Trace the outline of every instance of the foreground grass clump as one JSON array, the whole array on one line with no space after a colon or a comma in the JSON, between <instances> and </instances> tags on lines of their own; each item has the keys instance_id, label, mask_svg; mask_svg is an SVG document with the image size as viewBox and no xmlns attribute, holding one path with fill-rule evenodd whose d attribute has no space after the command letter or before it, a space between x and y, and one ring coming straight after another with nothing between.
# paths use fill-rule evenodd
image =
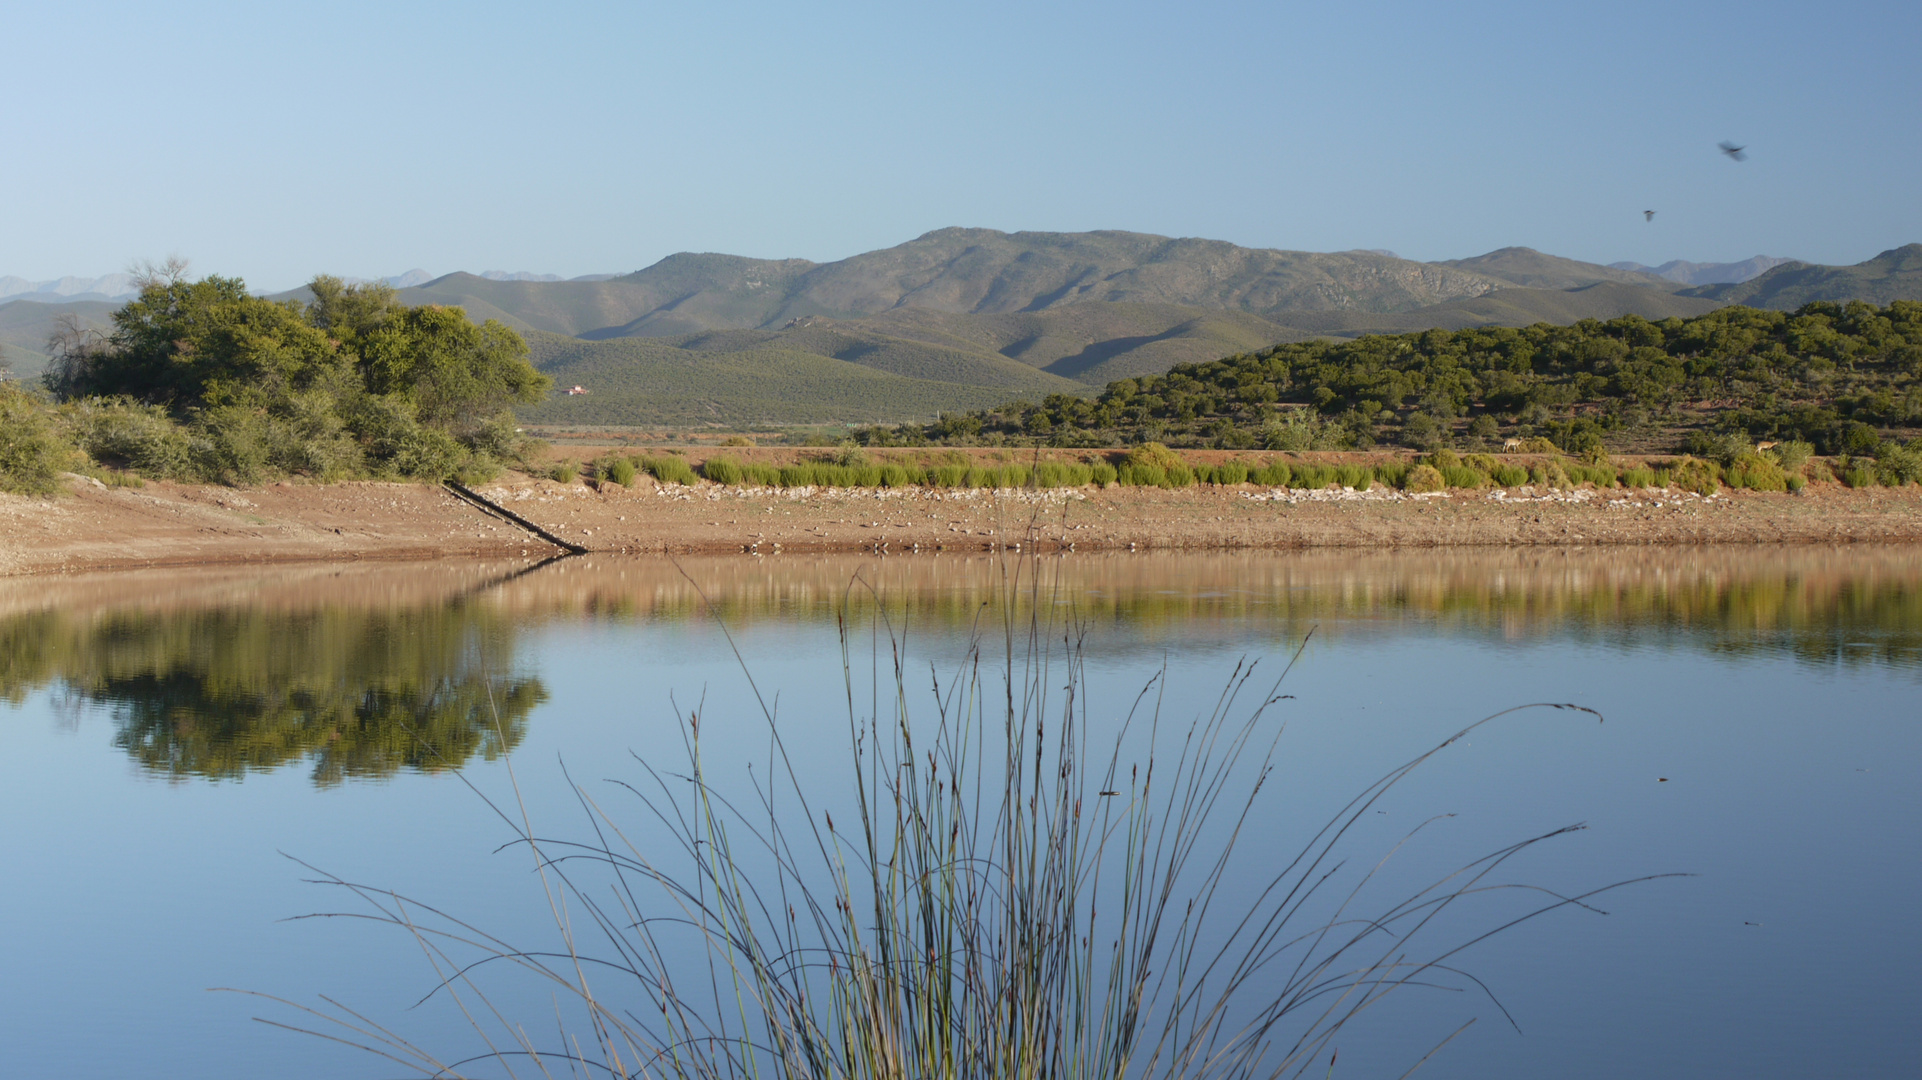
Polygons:
<instances>
[{"instance_id":1,"label":"foreground grass clump","mask_svg":"<svg viewBox=\"0 0 1922 1080\"><path fill-rule=\"evenodd\" d=\"M1194 715L1163 716L1157 675L1133 701L1091 704L1081 632L1052 622L1053 598L1037 589L999 601L993 654L979 642L947 677L912 670L899 635L841 620L847 707L845 776L798 763L771 705L762 705L763 770L715 765L714 744L731 745L724 722L697 711L679 716L684 746L672 765L643 758L640 777L603 789L573 786L588 821L581 840L547 840L524 816L494 805L534 861L556 940L519 947L408 898L334 878L422 948L476 1034L476 1053L451 1062L350 1011L304 1010L353 1042L427 1076L466 1076L470 1065L673 1078L817 1077L838 1080L1294 1076L1326 1052L1337 1035L1384 996L1409 986L1479 986L1454 967L1458 952L1494 932L1594 896L1531 890L1493 876L1523 850L1580 826L1529 838L1400 892L1377 887L1381 853L1345 850L1382 798L1412 771L1488 719L1386 774L1325 820L1304 823L1293 855L1251 861L1239 851L1257 821L1264 840L1280 827L1261 800L1281 739L1279 682L1246 663ZM557 998L544 1017L500 1015L494 981L520 974ZM1091 707L1122 716L1099 737L1091 729ZM874 642L874 672L855 661ZM1521 906L1483 907L1503 895Z\"/></svg>"}]
</instances>

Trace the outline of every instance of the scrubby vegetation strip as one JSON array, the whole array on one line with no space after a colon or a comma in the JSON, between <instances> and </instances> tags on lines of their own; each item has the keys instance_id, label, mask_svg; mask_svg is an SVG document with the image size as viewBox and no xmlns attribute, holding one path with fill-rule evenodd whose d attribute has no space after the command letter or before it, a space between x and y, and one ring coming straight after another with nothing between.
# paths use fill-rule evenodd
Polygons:
<instances>
[{"instance_id":1,"label":"scrubby vegetation strip","mask_svg":"<svg viewBox=\"0 0 1922 1080\"><path fill-rule=\"evenodd\" d=\"M1378 486L1412 493L1530 487L1558 490L1679 488L1705 495L1727 488L1765 492L1797 492L1811 483L1837 483L1852 487L1897 486L1922 481L1922 451L1900 446L1884 447L1883 457L1815 458L1811 444L1795 441L1759 447L1737 437L1723 437L1703 458L1692 455L1614 458L1598 451L1571 458L1540 438L1524 446L1524 455L1460 454L1445 447L1409 459L1383 458L1362 462L1317 461L1290 454L1240 457L1214 463L1191 462L1161 443L1148 443L1122 451L1083 452L1076 461L1036 459L1029 464L980 462L954 452L931 460L879 459L853 444L788 464L743 461L723 453L697 465L677 454L608 454L582 465L567 461L551 467L549 478L568 483L585 474L587 483L632 486L648 475L660 482L692 486L700 482L747 488L853 488L1044 489L1122 486L1173 489L1202 485L1308 490L1334 487L1364 492Z\"/></svg>"},{"instance_id":2,"label":"scrubby vegetation strip","mask_svg":"<svg viewBox=\"0 0 1922 1080\"><path fill-rule=\"evenodd\" d=\"M1877 459L1916 448L1913 441L1922 425L1922 303L1897 301L1888 305L1811 303L1792 313L1732 306L1693 318L1585 320L1572 324L1425 332L1291 343L1206 363L1177 365L1162 375L1116 380L1091 400L1063 395L976 412L945 415L931 424L867 428L856 435L866 445L1041 445L1066 448L1123 446L1153 441L1189 448L1353 451L1390 443L1419 451L1493 449L1515 440L1543 439L1569 455L1633 449L1721 457L1733 440L1807 443L1823 454Z\"/></svg>"}]
</instances>

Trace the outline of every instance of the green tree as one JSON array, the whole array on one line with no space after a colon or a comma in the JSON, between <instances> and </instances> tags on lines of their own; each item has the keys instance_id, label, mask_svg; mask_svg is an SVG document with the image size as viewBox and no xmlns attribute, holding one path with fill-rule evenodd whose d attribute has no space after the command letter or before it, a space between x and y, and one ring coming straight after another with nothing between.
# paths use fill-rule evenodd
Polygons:
<instances>
[{"instance_id":1,"label":"green tree","mask_svg":"<svg viewBox=\"0 0 1922 1080\"><path fill-rule=\"evenodd\" d=\"M362 366L368 392L399 396L414 403L422 423L467 435L514 403L531 403L544 397L552 382L527 363L528 347L516 332L493 319L476 328L459 308L428 306L396 309L365 338Z\"/></svg>"},{"instance_id":2,"label":"green tree","mask_svg":"<svg viewBox=\"0 0 1922 1080\"><path fill-rule=\"evenodd\" d=\"M433 478L491 472L493 456L511 452L517 438L509 406L541 399L552 383L529 364L527 345L514 331L493 320L475 327L458 307L405 307L385 284L351 285L324 275L311 282L312 304L252 297L238 278L188 279L180 262L145 272L138 297L112 315L113 331L103 336L68 326L50 342L56 360L47 383L63 399L117 396L160 407L193 430L190 472L198 478L247 483L279 471L329 479L365 472Z\"/></svg>"}]
</instances>

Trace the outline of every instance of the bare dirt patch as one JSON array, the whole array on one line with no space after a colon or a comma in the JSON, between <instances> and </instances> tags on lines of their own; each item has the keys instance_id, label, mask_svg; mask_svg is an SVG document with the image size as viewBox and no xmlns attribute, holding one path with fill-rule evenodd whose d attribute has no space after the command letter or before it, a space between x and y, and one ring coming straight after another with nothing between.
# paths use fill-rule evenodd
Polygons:
<instances>
[{"instance_id":1,"label":"bare dirt patch","mask_svg":"<svg viewBox=\"0 0 1922 1080\"><path fill-rule=\"evenodd\" d=\"M1820 484L1794 495L1730 492L1706 498L1678 491L1498 491L1411 497L1400 492L1284 491L1251 486L990 491L929 489L764 489L663 485L644 479L631 488L512 477L481 487L481 493L583 548L610 552L954 551L1032 548L1179 550L1266 548L1883 542L1922 540L1922 488L1853 490ZM548 544L432 485L371 483L233 488L151 483L140 489L111 488L75 476L65 496L47 499L0 495L0 575L96 568L257 562L541 555L553 552Z\"/></svg>"}]
</instances>

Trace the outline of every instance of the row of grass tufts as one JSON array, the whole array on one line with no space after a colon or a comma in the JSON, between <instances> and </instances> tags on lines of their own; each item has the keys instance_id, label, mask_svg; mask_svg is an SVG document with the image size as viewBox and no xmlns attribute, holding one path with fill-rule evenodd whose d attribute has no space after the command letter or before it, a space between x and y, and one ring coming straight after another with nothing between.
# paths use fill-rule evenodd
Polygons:
<instances>
[{"instance_id":1,"label":"row of grass tufts","mask_svg":"<svg viewBox=\"0 0 1922 1080\"><path fill-rule=\"evenodd\" d=\"M1852 487L1893 486L1922 481L1922 447L1882 446L1879 456L1817 460L1805 442L1745 450L1722 459L1695 456L1619 464L1598 455L1586 460L1555 456L1526 463L1487 454L1458 455L1446 448L1408 462L1380 462L1369 465L1283 461L1191 464L1163 445L1150 443L1134 448L1117 461L1000 464L874 462L855 448L830 458L777 465L715 457L697 468L678 456L619 455L590 463L585 472L596 481L630 486L644 473L663 483L692 485L701 480L739 487L840 488L1050 489L1116 485L1176 489L1199 485L1252 485L1274 489L1316 490L1334 487L1364 492L1376 486L1418 493L1520 488L1682 489L1708 495L1725 488L1769 492L1800 492L1810 481L1832 481ZM560 465L549 474L563 483L575 477L573 465Z\"/></svg>"}]
</instances>

